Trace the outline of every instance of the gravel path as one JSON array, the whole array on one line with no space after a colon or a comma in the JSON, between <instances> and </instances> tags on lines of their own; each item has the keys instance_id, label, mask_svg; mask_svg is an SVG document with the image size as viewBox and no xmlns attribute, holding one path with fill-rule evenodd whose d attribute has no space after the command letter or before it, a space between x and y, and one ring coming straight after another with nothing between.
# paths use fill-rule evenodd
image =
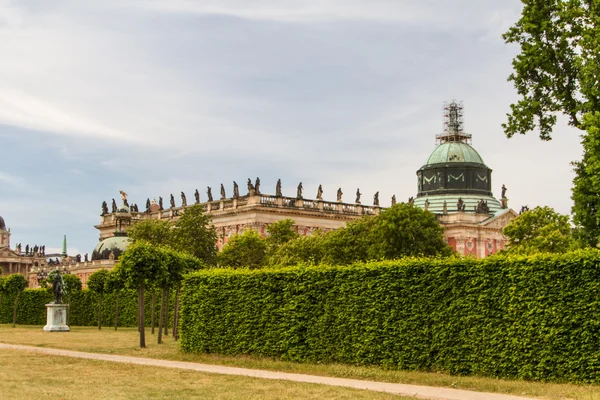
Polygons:
<instances>
[{"instance_id":1,"label":"gravel path","mask_svg":"<svg viewBox=\"0 0 600 400\"><path fill-rule=\"evenodd\" d=\"M267 379L285 380L344 387L390 393L425 399L448 400L521 400L525 399L532 400L532 397L525 397L501 394L476 392L464 390L413 385L359 380L270 371L194 363L114 355L92 353L9 344L0 343L0 349L7 349L27 351L45 354L122 363L192 370L200 372L243 376Z\"/></svg>"}]
</instances>

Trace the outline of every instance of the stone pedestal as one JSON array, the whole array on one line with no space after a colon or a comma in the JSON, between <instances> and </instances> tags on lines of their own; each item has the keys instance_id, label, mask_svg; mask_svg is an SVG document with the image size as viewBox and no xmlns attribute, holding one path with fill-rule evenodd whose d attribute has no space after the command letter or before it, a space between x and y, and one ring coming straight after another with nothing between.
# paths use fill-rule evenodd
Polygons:
<instances>
[{"instance_id":1,"label":"stone pedestal","mask_svg":"<svg viewBox=\"0 0 600 400\"><path fill-rule=\"evenodd\" d=\"M66 324L67 308L67 304L57 304L52 303L46 304L47 310L47 323L42 330L49 332L67 332L71 330Z\"/></svg>"}]
</instances>

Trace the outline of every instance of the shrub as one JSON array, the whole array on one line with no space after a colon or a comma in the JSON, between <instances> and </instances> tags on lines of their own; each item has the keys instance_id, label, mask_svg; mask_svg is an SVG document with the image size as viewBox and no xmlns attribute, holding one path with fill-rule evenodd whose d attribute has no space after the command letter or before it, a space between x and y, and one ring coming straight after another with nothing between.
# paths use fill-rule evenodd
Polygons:
<instances>
[{"instance_id":1,"label":"shrub","mask_svg":"<svg viewBox=\"0 0 600 400\"><path fill-rule=\"evenodd\" d=\"M566 380L580 382L600 382L600 263L600 252L595 249L559 255L546 254L534 256L498 256L480 260L452 258L446 259L410 259L333 267L323 266L253 270L212 269L189 274L184 281L180 330L183 351L229 354L250 354L306 362L332 362L379 365L388 368L444 371L455 374L472 374L538 380Z\"/></svg>"}]
</instances>

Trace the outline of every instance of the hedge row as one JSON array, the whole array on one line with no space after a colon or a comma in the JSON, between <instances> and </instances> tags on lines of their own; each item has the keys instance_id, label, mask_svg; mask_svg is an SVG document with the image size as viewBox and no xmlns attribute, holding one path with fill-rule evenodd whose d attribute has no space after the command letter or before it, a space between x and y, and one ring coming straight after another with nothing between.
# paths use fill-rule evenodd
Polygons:
<instances>
[{"instance_id":1,"label":"hedge row","mask_svg":"<svg viewBox=\"0 0 600 400\"><path fill-rule=\"evenodd\" d=\"M543 255L531 257L493 257L483 260L458 259L389 261L342 267L285 268L274 270L211 270L194 273L186 277L182 297L181 344L184 351L229 354L252 354L305 362L331 362L378 365L388 368L435 371L538 380L566 380L578 382L600 382L600 252L592 250L562 255Z\"/></svg>"},{"instance_id":2,"label":"hedge row","mask_svg":"<svg viewBox=\"0 0 600 400\"><path fill-rule=\"evenodd\" d=\"M27 289L21 294L17 311L17 324L32 325L46 325L46 304L53 301L53 295L47 289ZM70 326L97 326L98 320L98 295L88 290L83 290L74 293L71 298L70 307ZM119 326L126 327L137 327L137 291L124 290L119 297ZM103 305L102 326L114 326L116 295L106 293L103 297ZM0 323L12 323L14 297L4 295L0 301ZM145 298L145 320L148 327L151 322L151 293L147 292ZM156 315L158 315L160 296L159 293L156 298ZM171 301L169 305L171 312L170 319L172 320L173 303Z\"/></svg>"}]
</instances>

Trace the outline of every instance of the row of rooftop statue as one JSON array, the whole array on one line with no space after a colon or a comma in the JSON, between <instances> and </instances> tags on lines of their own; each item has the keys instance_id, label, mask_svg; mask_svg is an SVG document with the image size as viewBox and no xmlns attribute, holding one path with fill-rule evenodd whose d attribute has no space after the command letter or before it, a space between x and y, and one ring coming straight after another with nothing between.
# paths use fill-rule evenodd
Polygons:
<instances>
[{"instance_id":1,"label":"row of rooftop statue","mask_svg":"<svg viewBox=\"0 0 600 400\"><path fill-rule=\"evenodd\" d=\"M257 177L254 185L249 177L247 182L248 196L260 195L260 178ZM146 202L146 212L150 212L153 204L158 204L158 210L164 210L163 202L163 198L160 196L158 202L152 201L148 198ZM136 203L129 206L126 193L121 191L124 206L128 207L130 212L140 212ZM275 197L283 197L281 179L277 180ZM240 197L239 190L239 185L233 180L233 199L237 199ZM303 185L301 181L297 187L296 199L303 199ZM316 200L323 200L323 190L322 185L319 185L316 196ZM221 183L220 190L220 200L227 199L225 187ZM209 185L206 191L209 203L213 201L212 189ZM105 200L102 204L102 216L109 213L108 205ZM182 190L181 195L181 207L187 206L187 199L185 194ZM111 213L115 213L119 211L115 199L112 199ZM379 206L379 192L376 192L373 197L373 206ZM361 199L362 193L357 188L355 204L361 204ZM343 193L341 187L337 191L337 202L342 202ZM200 194L197 188L194 193L195 199L195 204L200 204ZM172 193L170 196L170 208L176 208L175 199ZM392 205L396 205L396 195L392 196Z\"/></svg>"},{"instance_id":2,"label":"row of rooftop statue","mask_svg":"<svg viewBox=\"0 0 600 400\"><path fill-rule=\"evenodd\" d=\"M45 256L45 245L43 246L34 245L36 246L25 245L25 253L23 254L22 244L18 243L16 246L16 251L18 254L22 254L27 257L41 256Z\"/></svg>"},{"instance_id":3,"label":"row of rooftop statue","mask_svg":"<svg viewBox=\"0 0 600 400\"><path fill-rule=\"evenodd\" d=\"M254 185L249 177L247 182L248 196L260 195L260 178L257 177ZM148 198L146 202L146 212L151 212L154 204L158 206L157 210L164 210L163 203L163 198L160 196L158 202L152 201ZM489 213L489 208L487 202L481 199L475 207L475 213ZM130 212L140 212L136 203L129 206L127 199L127 193L120 191L124 206L129 208ZM283 197L282 190L281 179L277 180L275 197ZM240 197L238 184L233 180L233 199L237 199ZM297 187L296 199L303 199L303 185L301 181ZM323 200L323 189L321 183L317 189L316 200ZM457 211L465 211L465 203L460 197L457 203ZM109 214L107 202L103 200L102 207L102 216ZM373 195L373 206L379 207L379 191ZM187 199L185 194L182 190L181 195L181 207L187 207ZM213 202L212 188L208 185L207 192L208 202ZM225 188L221 183L220 190L221 200L227 199ZM362 194L358 188L356 194L355 204L361 204L361 198ZM341 187L337 191L337 202L342 202L343 193ZM194 193L195 199L195 204L200 204L200 194L197 188ZM118 208L114 197L112 200L112 213L118 212ZM175 199L172 193L170 196L170 208L176 208ZM502 199L506 199L506 187L502 184ZM397 202L396 197L394 194L391 199L391 205L394 206ZM410 204L414 204L414 198L410 197L408 201ZM425 201L425 209L428 209L429 204L429 200ZM444 213L447 212L446 200L444 202Z\"/></svg>"}]
</instances>

